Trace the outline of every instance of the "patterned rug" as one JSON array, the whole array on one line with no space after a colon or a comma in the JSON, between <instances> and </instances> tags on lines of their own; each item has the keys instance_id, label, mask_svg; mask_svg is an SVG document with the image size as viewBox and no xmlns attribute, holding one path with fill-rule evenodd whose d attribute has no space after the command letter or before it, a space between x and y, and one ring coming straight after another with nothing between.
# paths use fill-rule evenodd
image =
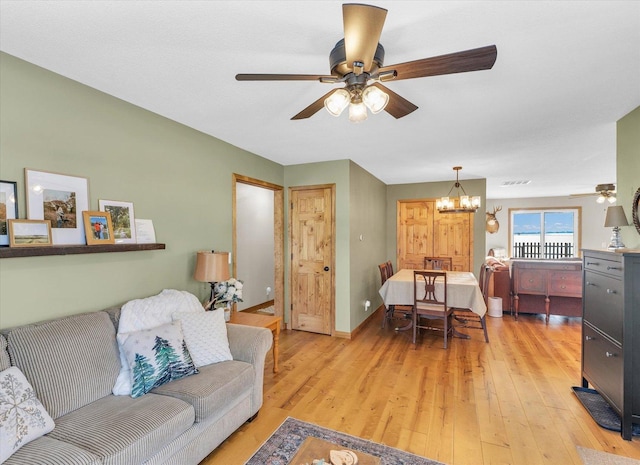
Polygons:
<instances>
[{"instance_id":1,"label":"patterned rug","mask_svg":"<svg viewBox=\"0 0 640 465\"><path fill-rule=\"evenodd\" d=\"M597 424L603 428L613 431L621 432L621 420L619 416L602 397L597 391L592 389L579 387L572 387L572 389L580 401L590 414ZM640 424L632 424L632 436L640 435Z\"/></svg>"},{"instance_id":2,"label":"patterned rug","mask_svg":"<svg viewBox=\"0 0 640 465\"><path fill-rule=\"evenodd\" d=\"M381 465L445 465L440 462L425 458L383 445L298 420L289 416L252 457L244 465L287 465L294 456L300 446L306 438L311 436L338 444L344 448L367 453L381 458Z\"/></svg>"}]
</instances>

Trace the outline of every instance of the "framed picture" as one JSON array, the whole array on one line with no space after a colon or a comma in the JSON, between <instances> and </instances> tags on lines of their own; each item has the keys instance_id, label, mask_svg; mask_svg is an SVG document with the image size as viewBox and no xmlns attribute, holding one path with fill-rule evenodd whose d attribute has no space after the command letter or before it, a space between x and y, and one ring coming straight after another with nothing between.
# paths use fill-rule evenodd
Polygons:
<instances>
[{"instance_id":1,"label":"framed picture","mask_svg":"<svg viewBox=\"0 0 640 465\"><path fill-rule=\"evenodd\" d=\"M115 243L113 231L113 226L111 216L109 212L95 211L82 211L87 245L109 244L113 244Z\"/></svg>"},{"instance_id":2,"label":"framed picture","mask_svg":"<svg viewBox=\"0 0 640 465\"><path fill-rule=\"evenodd\" d=\"M89 209L88 182L87 178L33 170L25 168L26 193L27 201L27 215L28 219L47 220L51 221L53 244L85 244L85 232L81 212Z\"/></svg>"},{"instance_id":3,"label":"framed picture","mask_svg":"<svg viewBox=\"0 0 640 465\"><path fill-rule=\"evenodd\" d=\"M10 244L11 247L27 247L52 246L52 234L51 225L48 220L8 219L8 228Z\"/></svg>"},{"instance_id":4,"label":"framed picture","mask_svg":"<svg viewBox=\"0 0 640 465\"><path fill-rule=\"evenodd\" d=\"M9 246L8 225L8 220L18 218L17 190L17 182L0 180L0 246Z\"/></svg>"},{"instance_id":5,"label":"framed picture","mask_svg":"<svg viewBox=\"0 0 640 465\"><path fill-rule=\"evenodd\" d=\"M115 243L136 243L136 233L134 212L133 203L129 202L106 200L99 200L99 211L110 212L113 228Z\"/></svg>"}]
</instances>

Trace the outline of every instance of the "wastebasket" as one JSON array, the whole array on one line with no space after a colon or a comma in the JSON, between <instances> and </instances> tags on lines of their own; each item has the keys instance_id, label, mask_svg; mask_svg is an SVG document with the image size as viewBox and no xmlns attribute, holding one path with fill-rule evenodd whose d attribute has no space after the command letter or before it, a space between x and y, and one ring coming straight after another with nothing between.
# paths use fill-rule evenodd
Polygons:
<instances>
[{"instance_id":1,"label":"wastebasket","mask_svg":"<svg viewBox=\"0 0 640 465\"><path fill-rule=\"evenodd\" d=\"M498 297L488 297L488 315L491 317L503 317L502 306L502 298Z\"/></svg>"}]
</instances>

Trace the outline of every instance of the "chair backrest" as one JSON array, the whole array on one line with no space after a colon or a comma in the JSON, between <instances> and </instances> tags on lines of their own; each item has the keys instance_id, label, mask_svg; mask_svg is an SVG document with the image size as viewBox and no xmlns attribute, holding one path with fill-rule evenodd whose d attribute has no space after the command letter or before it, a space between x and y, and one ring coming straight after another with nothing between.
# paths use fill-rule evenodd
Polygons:
<instances>
[{"instance_id":1,"label":"chair backrest","mask_svg":"<svg viewBox=\"0 0 640 465\"><path fill-rule=\"evenodd\" d=\"M414 271L414 305L419 312L420 304L425 304L430 306L439 305L443 306L446 310L447 304L447 287L446 289L447 277L446 272L440 271ZM443 289L442 298L438 299L436 292L436 283L440 283Z\"/></svg>"},{"instance_id":2,"label":"chair backrest","mask_svg":"<svg viewBox=\"0 0 640 465\"><path fill-rule=\"evenodd\" d=\"M392 262L390 260L386 262L387 272L387 274L388 278L392 276L394 274Z\"/></svg>"},{"instance_id":3,"label":"chair backrest","mask_svg":"<svg viewBox=\"0 0 640 465\"><path fill-rule=\"evenodd\" d=\"M378 264L381 277L381 285L383 285L389 277L387 269L387 265L388 264L384 263L379 265Z\"/></svg>"},{"instance_id":4,"label":"chair backrest","mask_svg":"<svg viewBox=\"0 0 640 465\"><path fill-rule=\"evenodd\" d=\"M424 270L445 270L452 271L452 257L424 257Z\"/></svg>"},{"instance_id":5,"label":"chair backrest","mask_svg":"<svg viewBox=\"0 0 640 465\"><path fill-rule=\"evenodd\" d=\"M490 279L493 272L493 268L483 263L481 266L479 277L479 285L486 305L488 305L488 298Z\"/></svg>"}]
</instances>

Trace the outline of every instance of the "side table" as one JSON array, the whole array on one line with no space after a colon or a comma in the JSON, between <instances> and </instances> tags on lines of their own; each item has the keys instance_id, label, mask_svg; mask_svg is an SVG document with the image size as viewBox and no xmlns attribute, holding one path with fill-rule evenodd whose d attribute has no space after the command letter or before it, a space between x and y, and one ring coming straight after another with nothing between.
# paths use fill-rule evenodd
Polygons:
<instances>
[{"instance_id":1,"label":"side table","mask_svg":"<svg viewBox=\"0 0 640 465\"><path fill-rule=\"evenodd\" d=\"M247 313L235 311L231 315L229 323L236 324L267 328L271 330L273 335L273 357L274 361L273 370L274 374L278 372L279 340L279 335L281 327L282 318L278 316L265 315L253 313Z\"/></svg>"}]
</instances>

